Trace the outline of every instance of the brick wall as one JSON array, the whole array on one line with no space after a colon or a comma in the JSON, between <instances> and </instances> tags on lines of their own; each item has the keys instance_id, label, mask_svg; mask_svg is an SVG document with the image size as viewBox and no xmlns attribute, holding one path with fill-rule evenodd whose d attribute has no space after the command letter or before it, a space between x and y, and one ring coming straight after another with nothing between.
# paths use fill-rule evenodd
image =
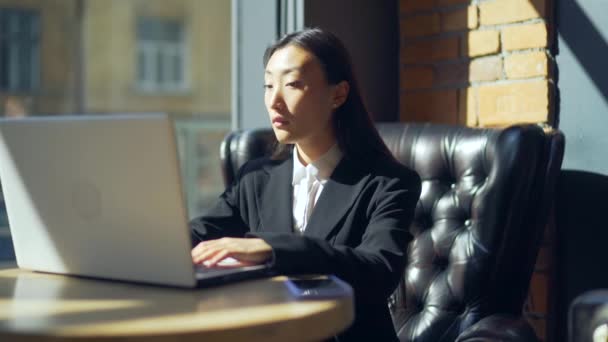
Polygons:
<instances>
[{"instance_id":1,"label":"brick wall","mask_svg":"<svg viewBox=\"0 0 608 342\"><path fill-rule=\"evenodd\" d=\"M427 121L464 124L471 126L501 126L517 122L551 122L553 84L552 69L554 62L548 48L551 38L549 34L547 15L550 11L546 0L401 0L400 12L401 22L401 119L409 121Z\"/></svg>"},{"instance_id":2,"label":"brick wall","mask_svg":"<svg viewBox=\"0 0 608 342\"><path fill-rule=\"evenodd\" d=\"M400 116L402 121L425 121L456 124L479 127L503 126L515 123L544 123L552 125L554 83L553 76L554 59L549 49L552 39L551 12L551 0L400 0L400 29L401 33L400 72ZM538 259L525 309L525 315L532 324L540 338L547 340L547 320L550 276L551 250L550 234L547 234Z\"/></svg>"}]
</instances>

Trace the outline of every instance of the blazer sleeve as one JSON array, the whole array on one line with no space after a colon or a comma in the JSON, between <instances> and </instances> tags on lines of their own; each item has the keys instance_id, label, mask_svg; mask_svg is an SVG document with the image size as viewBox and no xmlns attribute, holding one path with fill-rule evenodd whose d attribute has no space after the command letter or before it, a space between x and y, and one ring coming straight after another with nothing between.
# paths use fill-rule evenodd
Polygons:
<instances>
[{"instance_id":1,"label":"blazer sleeve","mask_svg":"<svg viewBox=\"0 0 608 342\"><path fill-rule=\"evenodd\" d=\"M394 291L405 266L407 245L411 239L409 228L421 190L420 179L414 171L406 177L391 179L376 189L368 207L368 224L363 234L360 244L356 246L334 245L322 239L285 233L267 232L248 233L247 235L263 238L273 249L273 264L278 273L289 274L323 273L336 275L350 284L354 289L358 299L363 301L385 299Z\"/></svg>"},{"instance_id":2,"label":"blazer sleeve","mask_svg":"<svg viewBox=\"0 0 608 342\"><path fill-rule=\"evenodd\" d=\"M243 237L249 229L246 219L239 209L239 192L241 177L246 166L245 164L238 172L235 182L226 189L219 197L214 206L207 211L201 216L191 220L189 224L191 232L192 245L193 247L202 241L227 237Z\"/></svg>"}]
</instances>

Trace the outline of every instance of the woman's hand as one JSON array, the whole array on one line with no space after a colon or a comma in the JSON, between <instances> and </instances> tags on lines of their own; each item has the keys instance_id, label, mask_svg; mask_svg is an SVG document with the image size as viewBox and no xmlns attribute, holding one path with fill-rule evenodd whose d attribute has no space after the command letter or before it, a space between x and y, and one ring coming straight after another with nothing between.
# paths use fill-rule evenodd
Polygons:
<instances>
[{"instance_id":1,"label":"woman's hand","mask_svg":"<svg viewBox=\"0 0 608 342\"><path fill-rule=\"evenodd\" d=\"M230 264L230 267L234 267L248 265L261 264L269 260L272 256L272 248L264 240L257 238L229 238L225 237L220 239L204 241L200 243L192 249L191 253L194 264L203 264L208 267L212 267L221 266L217 264L224 259L230 257L237 260L238 262Z\"/></svg>"}]
</instances>

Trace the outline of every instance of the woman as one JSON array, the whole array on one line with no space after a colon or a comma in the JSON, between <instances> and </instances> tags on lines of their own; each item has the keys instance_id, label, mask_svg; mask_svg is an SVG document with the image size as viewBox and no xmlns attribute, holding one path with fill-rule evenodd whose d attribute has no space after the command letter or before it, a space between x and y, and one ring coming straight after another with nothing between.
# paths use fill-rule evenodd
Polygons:
<instances>
[{"instance_id":1,"label":"woman","mask_svg":"<svg viewBox=\"0 0 608 342\"><path fill-rule=\"evenodd\" d=\"M230 256L241 264L269 263L281 274L327 273L336 275L350 284L355 292L355 322L338 340L361 340L367 337L380 341L396 339L386 300L397 285L406 261L405 249L411 237L408 230L420 192L419 175L396 162L379 136L365 108L357 86L347 51L337 37L319 29L307 29L286 36L268 48L264 56L265 76L265 103L273 129L280 146L274 157L252 161L242 167L234 183L221 196L215 207L205 215L192 221L191 225L195 246L192 251L193 262L213 267Z\"/></svg>"}]
</instances>

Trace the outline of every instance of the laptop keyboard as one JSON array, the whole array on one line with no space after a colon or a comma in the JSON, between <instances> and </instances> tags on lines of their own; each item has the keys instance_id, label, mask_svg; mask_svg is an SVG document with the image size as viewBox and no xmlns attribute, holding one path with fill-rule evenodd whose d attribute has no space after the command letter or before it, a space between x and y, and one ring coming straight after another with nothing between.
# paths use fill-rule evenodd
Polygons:
<instances>
[{"instance_id":1,"label":"laptop keyboard","mask_svg":"<svg viewBox=\"0 0 608 342\"><path fill-rule=\"evenodd\" d=\"M201 274L220 273L226 273L224 272L230 269L214 268L210 268L203 265L196 265L195 267L195 271L197 274Z\"/></svg>"},{"instance_id":2,"label":"laptop keyboard","mask_svg":"<svg viewBox=\"0 0 608 342\"><path fill-rule=\"evenodd\" d=\"M248 273L251 271L257 271L267 269L267 265L259 265L238 267L226 268L210 268L203 265L195 265L195 275L197 279L201 279L241 273Z\"/></svg>"}]
</instances>

